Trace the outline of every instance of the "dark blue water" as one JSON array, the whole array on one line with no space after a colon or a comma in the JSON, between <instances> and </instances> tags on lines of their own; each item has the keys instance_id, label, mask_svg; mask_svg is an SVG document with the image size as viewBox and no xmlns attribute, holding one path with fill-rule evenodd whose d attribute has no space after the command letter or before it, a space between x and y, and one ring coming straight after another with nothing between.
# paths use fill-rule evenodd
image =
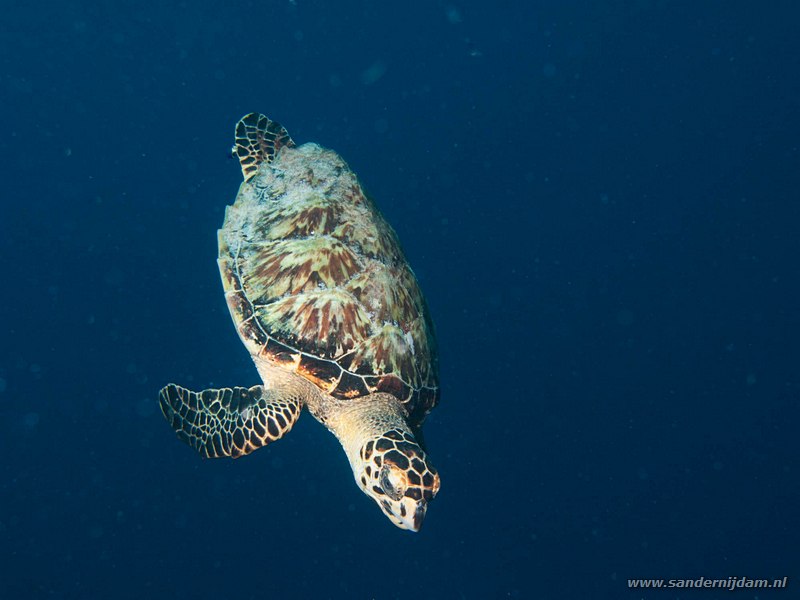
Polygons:
<instances>
[{"instance_id":1,"label":"dark blue water","mask_svg":"<svg viewBox=\"0 0 800 600\"><path fill-rule=\"evenodd\" d=\"M793 2L414 2L408 3L277 1L223 3L203 1L166 6L160 2L71 2L4 7L0 31L0 103L2 292L0 302L0 598L532 598L555 599L795 597L800 587L798 425L800 414L800 112L799 10ZM363 180L398 233L429 300L441 346L442 401L425 425L429 450L442 475L442 488L419 535L395 529L356 486L339 443L306 413L287 439L238 461L204 461L175 437L156 408L157 390L170 380L195 387L256 384L257 375L230 322L216 267L216 231L242 177L236 162L227 158L236 119L255 110L283 123L297 142L315 141L339 151ZM628 578L790 577L784 592L629 592Z\"/></svg>"}]
</instances>

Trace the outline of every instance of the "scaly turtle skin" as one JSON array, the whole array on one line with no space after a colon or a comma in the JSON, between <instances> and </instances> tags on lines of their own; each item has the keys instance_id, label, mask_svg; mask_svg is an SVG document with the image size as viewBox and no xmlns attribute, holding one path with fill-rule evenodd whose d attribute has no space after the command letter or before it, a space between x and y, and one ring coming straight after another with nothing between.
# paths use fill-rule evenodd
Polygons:
<instances>
[{"instance_id":1,"label":"scaly turtle skin","mask_svg":"<svg viewBox=\"0 0 800 600\"><path fill-rule=\"evenodd\" d=\"M432 324L417 282L402 253L396 235L363 190L357 178L338 154L312 143L296 146L284 127L255 112L242 118L237 125L234 151L241 164L244 179L234 204L227 208L222 229L218 232L219 264L225 294L233 321L263 380L263 386L225 388L194 392L171 383L160 391L160 405L165 416L181 438L206 457L239 457L282 437L294 424L304 406L337 437L348 456L357 484L398 527L419 531L429 502L439 490L439 478L421 445L421 422L438 401L438 369Z\"/></svg>"}]
</instances>

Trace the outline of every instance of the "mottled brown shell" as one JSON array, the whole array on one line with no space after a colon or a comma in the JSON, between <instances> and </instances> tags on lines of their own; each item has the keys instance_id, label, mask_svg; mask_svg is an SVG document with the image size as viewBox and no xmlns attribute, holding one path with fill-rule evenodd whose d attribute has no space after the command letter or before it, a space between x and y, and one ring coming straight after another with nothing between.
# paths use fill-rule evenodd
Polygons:
<instances>
[{"instance_id":1,"label":"mottled brown shell","mask_svg":"<svg viewBox=\"0 0 800 600\"><path fill-rule=\"evenodd\" d=\"M271 162L262 161L254 171L250 165L233 206L227 208L223 227L219 232L219 265L230 311L240 336L252 355L269 359L309 380L336 398L355 398L377 391L390 392L405 404L412 424L419 424L438 400L438 369L433 331L424 298L399 246L394 232L364 192L356 176L338 154L314 144L283 146Z\"/></svg>"}]
</instances>

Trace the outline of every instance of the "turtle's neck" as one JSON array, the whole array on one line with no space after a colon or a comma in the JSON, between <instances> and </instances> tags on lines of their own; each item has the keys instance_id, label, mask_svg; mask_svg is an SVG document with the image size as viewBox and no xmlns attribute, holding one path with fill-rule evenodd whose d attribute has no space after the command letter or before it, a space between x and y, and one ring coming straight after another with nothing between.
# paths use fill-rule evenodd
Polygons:
<instances>
[{"instance_id":1,"label":"turtle's neck","mask_svg":"<svg viewBox=\"0 0 800 600\"><path fill-rule=\"evenodd\" d=\"M375 393L358 399L344 400L336 400L329 397L321 403L322 414L316 414L309 405L310 412L332 432L340 442L355 473L355 467L360 458L360 452L366 443L379 437L393 429L411 433L410 429L406 422L404 412L400 403L394 396L386 393Z\"/></svg>"}]
</instances>

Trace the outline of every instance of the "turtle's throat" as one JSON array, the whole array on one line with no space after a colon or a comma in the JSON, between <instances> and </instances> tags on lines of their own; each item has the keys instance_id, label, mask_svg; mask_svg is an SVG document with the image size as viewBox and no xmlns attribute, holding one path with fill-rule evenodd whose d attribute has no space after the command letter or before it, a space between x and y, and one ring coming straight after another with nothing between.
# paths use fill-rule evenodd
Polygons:
<instances>
[{"instance_id":1,"label":"turtle's throat","mask_svg":"<svg viewBox=\"0 0 800 600\"><path fill-rule=\"evenodd\" d=\"M399 401L390 394L376 393L357 399L337 402L336 406L326 411L324 420L320 419L337 438L345 451L357 482L363 468L361 450L369 441L375 440L388 431L394 429L404 432L411 433L406 421L403 409Z\"/></svg>"}]
</instances>

